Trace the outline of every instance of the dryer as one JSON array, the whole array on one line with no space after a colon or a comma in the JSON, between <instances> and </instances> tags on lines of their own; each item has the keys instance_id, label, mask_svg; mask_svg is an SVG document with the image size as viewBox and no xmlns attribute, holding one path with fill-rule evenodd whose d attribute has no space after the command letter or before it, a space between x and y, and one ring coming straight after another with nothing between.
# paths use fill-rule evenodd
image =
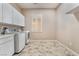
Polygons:
<instances>
[{"instance_id":1,"label":"dryer","mask_svg":"<svg viewBox=\"0 0 79 59\"><path fill-rule=\"evenodd\" d=\"M26 32L25 37L26 35L25 43L26 45L29 44L30 40L30 34L31 36L30 31L26 31L25 34Z\"/></svg>"}]
</instances>

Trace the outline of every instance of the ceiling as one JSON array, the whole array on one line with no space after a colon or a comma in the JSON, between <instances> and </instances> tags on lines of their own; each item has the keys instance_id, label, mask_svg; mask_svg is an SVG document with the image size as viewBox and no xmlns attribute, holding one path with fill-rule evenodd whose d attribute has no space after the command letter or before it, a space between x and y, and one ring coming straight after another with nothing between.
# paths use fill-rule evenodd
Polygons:
<instances>
[{"instance_id":1,"label":"ceiling","mask_svg":"<svg viewBox=\"0 0 79 59\"><path fill-rule=\"evenodd\" d=\"M20 8L24 9L25 8L58 8L56 7L60 4L58 3L19 3L17 4Z\"/></svg>"}]
</instances>

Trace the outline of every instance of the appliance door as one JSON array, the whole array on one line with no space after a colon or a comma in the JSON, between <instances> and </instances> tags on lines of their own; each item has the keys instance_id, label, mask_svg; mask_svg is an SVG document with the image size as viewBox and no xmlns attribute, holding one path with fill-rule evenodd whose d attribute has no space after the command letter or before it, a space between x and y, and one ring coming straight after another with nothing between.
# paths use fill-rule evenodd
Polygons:
<instances>
[{"instance_id":1,"label":"appliance door","mask_svg":"<svg viewBox=\"0 0 79 59\"><path fill-rule=\"evenodd\" d=\"M26 32L26 38L25 43L28 44L30 40L30 31L26 31L25 34Z\"/></svg>"}]
</instances>

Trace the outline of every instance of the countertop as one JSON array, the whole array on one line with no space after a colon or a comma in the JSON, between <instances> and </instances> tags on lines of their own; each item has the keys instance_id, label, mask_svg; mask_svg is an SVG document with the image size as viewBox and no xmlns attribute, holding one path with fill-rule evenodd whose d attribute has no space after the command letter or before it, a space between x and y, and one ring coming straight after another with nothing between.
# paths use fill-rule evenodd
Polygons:
<instances>
[{"instance_id":1,"label":"countertop","mask_svg":"<svg viewBox=\"0 0 79 59\"><path fill-rule=\"evenodd\" d=\"M4 37L14 36L14 33L10 33L8 34L3 34L5 35L0 34L0 38L6 38Z\"/></svg>"},{"instance_id":2,"label":"countertop","mask_svg":"<svg viewBox=\"0 0 79 59\"><path fill-rule=\"evenodd\" d=\"M0 38L6 38L4 37L14 36L15 34L22 33L26 33L24 32L13 32L13 33L1 34L0 33Z\"/></svg>"}]
</instances>

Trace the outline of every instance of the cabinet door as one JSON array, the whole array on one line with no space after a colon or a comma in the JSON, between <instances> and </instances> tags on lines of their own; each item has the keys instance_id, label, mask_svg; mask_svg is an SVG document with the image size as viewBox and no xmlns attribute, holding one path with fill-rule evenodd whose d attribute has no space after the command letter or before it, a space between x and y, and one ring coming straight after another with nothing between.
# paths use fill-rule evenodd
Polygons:
<instances>
[{"instance_id":1,"label":"cabinet door","mask_svg":"<svg viewBox=\"0 0 79 59\"><path fill-rule=\"evenodd\" d=\"M13 12L13 24L18 25L19 23L19 18L18 20L19 16L17 10L14 9Z\"/></svg>"},{"instance_id":2,"label":"cabinet door","mask_svg":"<svg viewBox=\"0 0 79 59\"><path fill-rule=\"evenodd\" d=\"M22 16L19 12L19 25L22 26L22 19L23 21Z\"/></svg>"},{"instance_id":3,"label":"cabinet door","mask_svg":"<svg viewBox=\"0 0 79 59\"><path fill-rule=\"evenodd\" d=\"M3 6L3 23L13 24L12 23L12 11L13 9L11 5L6 3L4 3Z\"/></svg>"},{"instance_id":4,"label":"cabinet door","mask_svg":"<svg viewBox=\"0 0 79 59\"><path fill-rule=\"evenodd\" d=\"M13 11L13 24L21 26L24 26L24 17L20 12L15 9Z\"/></svg>"},{"instance_id":5,"label":"cabinet door","mask_svg":"<svg viewBox=\"0 0 79 59\"><path fill-rule=\"evenodd\" d=\"M25 23L24 18L24 17L21 13L20 15L20 20L19 18L20 22L20 26L24 26Z\"/></svg>"},{"instance_id":6,"label":"cabinet door","mask_svg":"<svg viewBox=\"0 0 79 59\"><path fill-rule=\"evenodd\" d=\"M9 56L14 54L14 38L12 37L7 37L3 38L0 40L5 40L4 42L2 41L4 43L0 44L0 56ZM7 41L6 42L6 40L7 40Z\"/></svg>"},{"instance_id":7,"label":"cabinet door","mask_svg":"<svg viewBox=\"0 0 79 59\"><path fill-rule=\"evenodd\" d=\"M17 13L15 9L13 11L13 24L15 24L16 26L17 22Z\"/></svg>"},{"instance_id":8,"label":"cabinet door","mask_svg":"<svg viewBox=\"0 0 79 59\"><path fill-rule=\"evenodd\" d=\"M0 22L2 22L2 3L0 3Z\"/></svg>"},{"instance_id":9,"label":"cabinet door","mask_svg":"<svg viewBox=\"0 0 79 59\"><path fill-rule=\"evenodd\" d=\"M25 19L23 15L22 16L21 23L23 27L25 24Z\"/></svg>"},{"instance_id":10,"label":"cabinet door","mask_svg":"<svg viewBox=\"0 0 79 59\"><path fill-rule=\"evenodd\" d=\"M21 15L18 11L18 25L21 26Z\"/></svg>"}]
</instances>

